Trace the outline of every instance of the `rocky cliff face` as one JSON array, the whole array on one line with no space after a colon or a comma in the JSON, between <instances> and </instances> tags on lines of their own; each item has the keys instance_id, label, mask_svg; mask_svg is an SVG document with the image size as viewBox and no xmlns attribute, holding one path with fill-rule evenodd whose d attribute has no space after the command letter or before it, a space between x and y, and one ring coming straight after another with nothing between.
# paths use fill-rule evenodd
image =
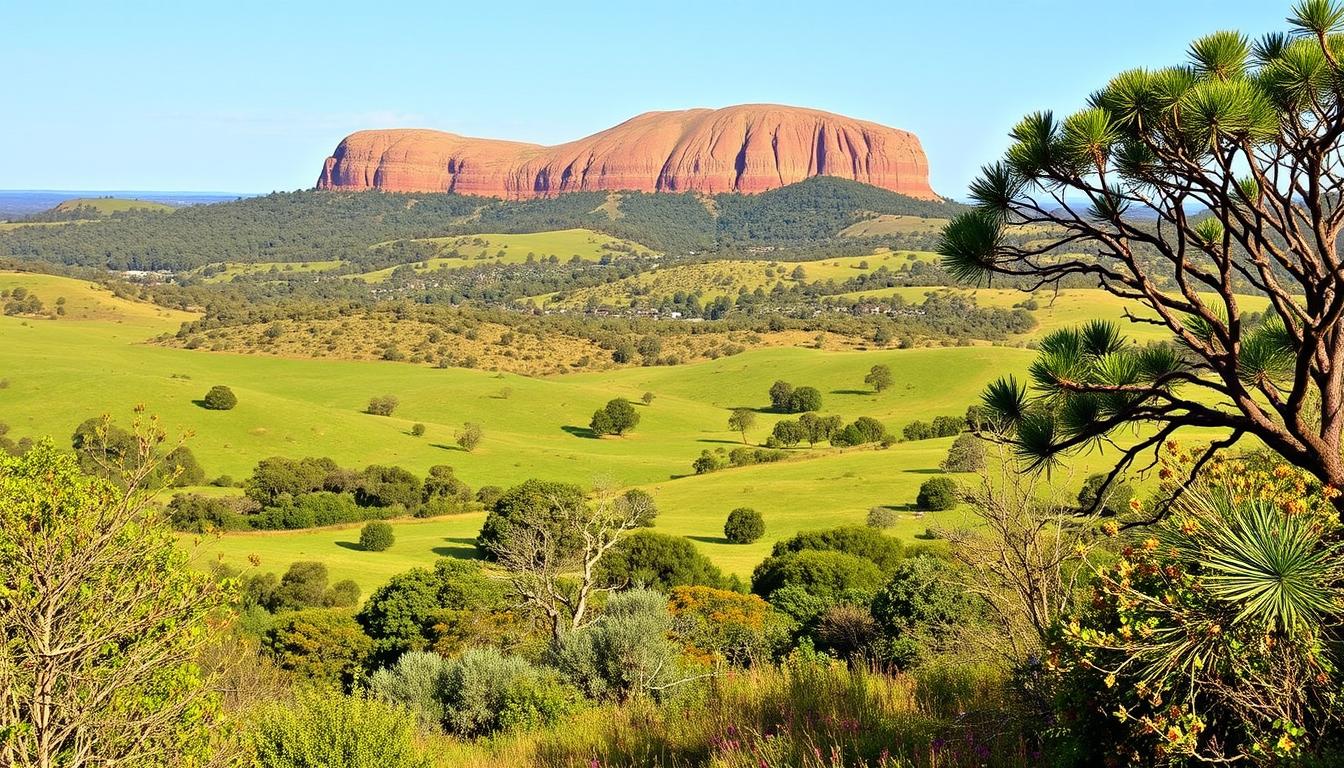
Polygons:
<instances>
[{"instance_id":1,"label":"rocky cliff face","mask_svg":"<svg viewBox=\"0 0 1344 768\"><path fill-rule=\"evenodd\" d=\"M929 186L927 161L917 137L906 131L810 109L769 105L744 105L725 108L645 113L595 135L553 147L524 143L464 137L438 131L415 129L369 130L348 135L325 162L317 187L329 190L379 189L396 192L453 192L515 199L548 196L573 191L609 191L622 190L719 193L728 192L757 193L821 175L848 178L925 200L938 197Z\"/></svg>"}]
</instances>

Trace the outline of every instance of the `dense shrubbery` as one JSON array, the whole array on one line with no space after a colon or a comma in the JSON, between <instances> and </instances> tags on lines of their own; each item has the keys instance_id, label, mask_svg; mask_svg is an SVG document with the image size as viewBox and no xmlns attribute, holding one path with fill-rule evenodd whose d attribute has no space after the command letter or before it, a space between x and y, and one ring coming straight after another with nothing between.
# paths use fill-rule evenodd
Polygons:
<instances>
[{"instance_id":1,"label":"dense shrubbery","mask_svg":"<svg viewBox=\"0 0 1344 768\"><path fill-rule=\"evenodd\" d=\"M209 390L200 402L206 409L223 411L232 410L237 404L237 397L228 386L216 385Z\"/></svg>"},{"instance_id":2,"label":"dense shrubbery","mask_svg":"<svg viewBox=\"0 0 1344 768\"><path fill-rule=\"evenodd\" d=\"M641 586L666 592L676 587L689 585L722 586L726 580L719 570L688 538L642 530L623 537L599 563L597 571L600 583L616 587Z\"/></svg>"},{"instance_id":3,"label":"dense shrubbery","mask_svg":"<svg viewBox=\"0 0 1344 768\"><path fill-rule=\"evenodd\" d=\"M378 552L385 551L391 547L395 540L393 529L387 522L375 521L366 524L361 531L359 538L359 547L365 551Z\"/></svg>"},{"instance_id":4,"label":"dense shrubbery","mask_svg":"<svg viewBox=\"0 0 1344 768\"><path fill-rule=\"evenodd\" d=\"M903 432L905 439L910 441L953 436L962 432L967 426L964 419L950 416L941 416L933 418L932 422L914 421L904 427Z\"/></svg>"}]
</instances>

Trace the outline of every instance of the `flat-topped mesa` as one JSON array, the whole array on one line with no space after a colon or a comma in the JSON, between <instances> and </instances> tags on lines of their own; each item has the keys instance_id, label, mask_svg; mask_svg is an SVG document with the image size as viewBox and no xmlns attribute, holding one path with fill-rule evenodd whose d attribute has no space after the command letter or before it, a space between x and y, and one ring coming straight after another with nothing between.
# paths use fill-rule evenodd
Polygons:
<instances>
[{"instance_id":1,"label":"flat-topped mesa","mask_svg":"<svg viewBox=\"0 0 1344 768\"><path fill-rule=\"evenodd\" d=\"M552 147L509 141L472 138L426 129L365 130L347 136L326 161L316 187L326 190L381 190L393 192L451 192L515 199L550 196L571 191L724 192L759 193L819 175L847 178L920 199L939 199L928 183L928 163L918 139L913 133L812 109L770 105L742 105L724 108L645 113L592 136Z\"/></svg>"}]
</instances>

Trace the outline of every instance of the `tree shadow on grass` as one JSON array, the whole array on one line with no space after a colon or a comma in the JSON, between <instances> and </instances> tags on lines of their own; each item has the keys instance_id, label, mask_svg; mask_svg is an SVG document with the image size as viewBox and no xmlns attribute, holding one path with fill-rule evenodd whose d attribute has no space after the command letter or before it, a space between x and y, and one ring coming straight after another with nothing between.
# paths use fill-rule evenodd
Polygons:
<instances>
[{"instance_id":1,"label":"tree shadow on grass","mask_svg":"<svg viewBox=\"0 0 1344 768\"><path fill-rule=\"evenodd\" d=\"M196 399L192 400L192 404L202 409L211 410L206 404L203 399Z\"/></svg>"},{"instance_id":2,"label":"tree shadow on grass","mask_svg":"<svg viewBox=\"0 0 1344 768\"><path fill-rule=\"evenodd\" d=\"M363 547L358 542L342 541L335 542L337 546L350 550L357 551L365 551Z\"/></svg>"},{"instance_id":3,"label":"tree shadow on grass","mask_svg":"<svg viewBox=\"0 0 1344 768\"><path fill-rule=\"evenodd\" d=\"M574 425L567 425L560 427L564 432L577 437L588 439L597 439L598 437L591 428Z\"/></svg>"},{"instance_id":4,"label":"tree shadow on grass","mask_svg":"<svg viewBox=\"0 0 1344 768\"><path fill-rule=\"evenodd\" d=\"M738 445L746 445L739 440L718 439L709 438L700 438L696 442L717 444Z\"/></svg>"},{"instance_id":5,"label":"tree shadow on grass","mask_svg":"<svg viewBox=\"0 0 1344 768\"><path fill-rule=\"evenodd\" d=\"M835 389L830 391L830 394L841 395L872 395L876 394L870 390L848 389Z\"/></svg>"},{"instance_id":6,"label":"tree shadow on grass","mask_svg":"<svg viewBox=\"0 0 1344 768\"><path fill-rule=\"evenodd\" d=\"M432 548L432 552L439 556L470 560L484 560L483 554L475 545L475 539L466 537L445 537L444 541L451 542L452 546L440 546Z\"/></svg>"},{"instance_id":7,"label":"tree shadow on grass","mask_svg":"<svg viewBox=\"0 0 1344 768\"><path fill-rule=\"evenodd\" d=\"M730 543L727 538L720 536L687 536L688 539L699 542L713 544L728 544Z\"/></svg>"},{"instance_id":8,"label":"tree shadow on grass","mask_svg":"<svg viewBox=\"0 0 1344 768\"><path fill-rule=\"evenodd\" d=\"M934 468L914 468L901 470L906 473L928 475L940 475L945 474L942 469Z\"/></svg>"},{"instance_id":9,"label":"tree shadow on grass","mask_svg":"<svg viewBox=\"0 0 1344 768\"><path fill-rule=\"evenodd\" d=\"M440 443L430 443L431 447L448 451L452 451L467 452L463 447L456 445L451 445Z\"/></svg>"}]
</instances>

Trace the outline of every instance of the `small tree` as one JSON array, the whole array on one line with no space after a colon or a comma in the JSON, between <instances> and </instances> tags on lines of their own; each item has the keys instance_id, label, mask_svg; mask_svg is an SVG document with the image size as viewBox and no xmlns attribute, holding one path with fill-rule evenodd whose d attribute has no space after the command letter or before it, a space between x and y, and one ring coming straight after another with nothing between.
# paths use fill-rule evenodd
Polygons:
<instances>
[{"instance_id":1,"label":"small tree","mask_svg":"<svg viewBox=\"0 0 1344 768\"><path fill-rule=\"evenodd\" d=\"M776 423L772 431L772 436L777 443L786 447L791 447L796 445L804 439L805 435L802 428L797 421L788 420L784 420Z\"/></svg>"},{"instance_id":2,"label":"small tree","mask_svg":"<svg viewBox=\"0 0 1344 768\"><path fill-rule=\"evenodd\" d=\"M364 526L360 533L359 542L361 549L372 552L381 552L390 548L395 540L393 528L389 523L382 521L371 521Z\"/></svg>"},{"instance_id":3,"label":"small tree","mask_svg":"<svg viewBox=\"0 0 1344 768\"><path fill-rule=\"evenodd\" d=\"M391 416L399 404L399 399L392 395L385 395L371 398L366 409L366 413L373 415L384 416Z\"/></svg>"},{"instance_id":4,"label":"small tree","mask_svg":"<svg viewBox=\"0 0 1344 768\"><path fill-rule=\"evenodd\" d=\"M155 471L155 449L165 436L152 424L135 429L135 467L114 482L84 476L73 457L43 440L23 457L0 456L0 692L0 765L19 766L152 765L169 753L186 762L205 757L214 711L209 683L195 661L211 635L206 620L225 605L224 585L193 567L146 489Z\"/></svg>"},{"instance_id":5,"label":"small tree","mask_svg":"<svg viewBox=\"0 0 1344 768\"><path fill-rule=\"evenodd\" d=\"M891 387L894 382L894 378L890 367L886 365L880 364L872 366L864 380L865 384L871 385L875 392L880 393Z\"/></svg>"},{"instance_id":6,"label":"small tree","mask_svg":"<svg viewBox=\"0 0 1344 768\"><path fill-rule=\"evenodd\" d=\"M424 436L427 430L426 425L422 423L415 423L410 430L412 436L419 437Z\"/></svg>"},{"instance_id":7,"label":"small tree","mask_svg":"<svg viewBox=\"0 0 1344 768\"><path fill-rule=\"evenodd\" d=\"M207 409L223 411L232 410L237 404L237 398L229 387L222 385L215 385L207 392L202 401L202 405Z\"/></svg>"},{"instance_id":8,"label":"small tree","mask_svg":"<svg viewBox=\"0 0 1344 768\"><path fill-rule=\"evenodd\" d=\"M461 430L456 433L455 440L456 444L468 452L472 452L479 444L483 437L483 432L482 428L478 423L466 422Z\"/></svg>"},{"instance_id":9,"label":"small tree","mask_svg":"<svg viewBox=\"0 0 1344 768\"><path fill-rule=\"evenodd\" d=\"M610 401L602 408L595 412L590 424L590 428L594 434L600 436L608 434L612 434L620 436L634 429L640 421L640 415L631 403L623 398L617 398Z\"/></svg>"},{"instance_id":10,"label":"small tree","mask_svg":"<svg viewBox=\"0 0 1344 768\"><path fill-rule=\"evenodd\" d=\"M728 420L728 424L729 428L740 433L742 437L743 445L748 444L745 433L754 426L756 419L755 413L751 410L747 408L735 408L731 413Z\"/></svg>"},{"instance_id":11,"label":"small tree","mask_svg":"<svg viewBox=\"0 0 1344 768\"><path fill-rule=\"evenodd\" d=\"M642 396L641 401L646 405L651 405L655 398L655 393L650 391L646 391Z\"/></svg>"},{"instance_id":12,"label":"small tree","mask_svg":"<svg viewBox=\"0 0 1344 768\"><path fill-rule=\"evenodd\" d=\"M943 471L961 473L981 471L985 467L986 459L985 443L983 439L972 433L962 433L954 441L941 465Z\"/></svg>"},{"instance_id":13,"label":"small tree","mask_svg":"<svg viewBox=\"0 0 1344 768\"><path fill-rule=\"evenodd\" d=\"M950 478L942 477L936 477L923 482L917 497L916 504L919 509L930 511L942 511L954 508L958 502L958 492L956 482Z\"/></svg>"},{"instance_id":14,"label":"small tree","mask_svg":"<svg viewBox=\"0 0 1344 768\"><path fill-rule=\"evenodd\" d=\"M802 413L819 411L822 406L822 400L821 393L816 387L804 386L794 390L789 400L787 411L791 413Z\"/></svg>"},{"instance_id":15,"label":"small tree","mask_svg":"<svg viewBox=\"0 0 1344 768\"><path fill-rule=\"evenodd\" d=\"M789 412L791 400L794 391L794 387L790 384L782 380L776 380L769 390L769 395L771 402L772 409L779 412Z\"/></svg>"},{"instance_id":16,"label":"small tree","mask_svg":"<svg viewBox=\"0 0 1344 768\"><path fill-rule=\"evenodd\" d=\"M766 530L762 515L754 509L742 507L733 510L729 513L724 526L724 535L729 542L735 544L749 544L759 540Z\"/></svg>"}]
</instances>

